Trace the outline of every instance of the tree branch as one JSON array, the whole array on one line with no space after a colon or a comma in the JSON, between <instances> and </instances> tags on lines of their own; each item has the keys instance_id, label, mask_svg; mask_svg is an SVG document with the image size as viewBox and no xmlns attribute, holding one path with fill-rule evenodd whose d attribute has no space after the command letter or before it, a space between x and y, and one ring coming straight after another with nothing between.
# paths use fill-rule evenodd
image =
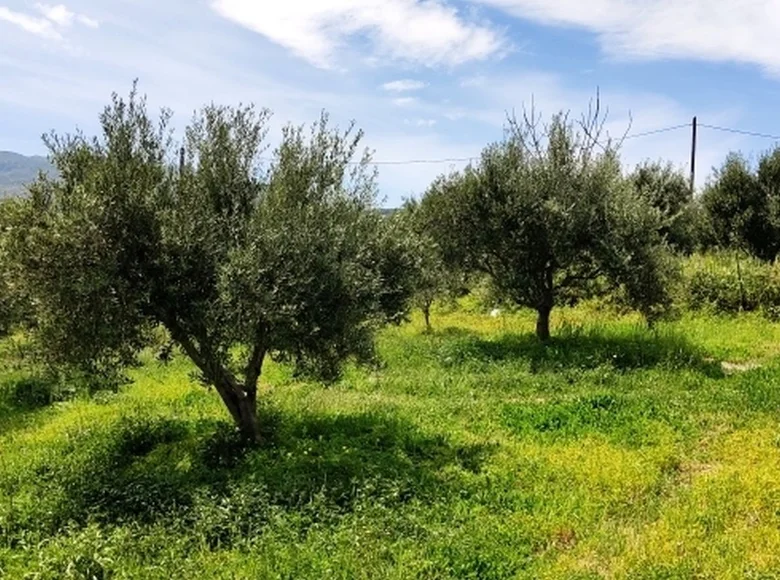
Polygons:
<instances>
[{"instance_id":1,"label":"tree branch","mask_svg":"<svg viewBox=\"0 0 780 580\"><path fill-rule=\"evenodd\" d=\"M261 327L257 334L254 345L245 370L245 388L248 393L256 393L257 385L262 369L263 362L267 349L265 342L265 330Z\"/></svg>"},{"instance_id":2,"label":"tree branch","mask_svg":"<svg viewBox=\"0 0 780 580\"><path fill-rule=\"evenodd\" d=\"M576 282L580 282L589 281L593 280L603 273L600 268L595 268L589 272L576 274L570 274L564 277L558 285L560 287L568 287L572 285Z\"/></svg>"}]
</instances>

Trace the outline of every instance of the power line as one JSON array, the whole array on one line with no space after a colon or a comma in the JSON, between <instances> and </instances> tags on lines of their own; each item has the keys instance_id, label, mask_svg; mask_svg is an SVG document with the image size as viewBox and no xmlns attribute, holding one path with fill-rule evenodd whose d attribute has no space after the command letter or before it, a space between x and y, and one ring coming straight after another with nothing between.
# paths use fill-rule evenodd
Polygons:
<instances>
[{"instance_id":1,"label":"power line","mask_svg":"<svg viewBox=\"0 0 780 580\"><path fill-rule=\"evenodd\" d=\"M718 131L739 134L743 135L776 140L780 140L780 136L773 135L742 130L711 125L700 123L699 126Z\"/></svg>"},{"instance_id":2,"label":"power line","mask_svg":"<svg viewBox=\"0 0 780 580\"><path fill-rule=\"evenodd\" d=\"M689 128L691 125L690 123L682 124L659 129L652 130L634 134L627 135L623 140L625 140L647 136L662 133L668 132L685 128Z\"/></svg>"},{"instance_id":3,"label":"power line","mask_svg":"<svg viewBox=\"0 0 780 580\"><path fill-rule=\"evenodd\" d=\"M367 164L372 165L394 165L417 164L428 164L464 162L470 162L478 157L468 157L466 158L425 159L409 160L372 161Z\"/></svg>"},{"instance_id":4,"label":"power line","mask_svg":"<svg viewBox=\"0 0 780 580\"><path fill-rule=\"evenodd\" d=\"M366 163L371 166L388 166L433 164L456 163L468 163L480 158L479 155L468 157L429 159L389 160L373 160ZM698 123L699 127L720 131L756 137L776 140L780 141L780 136L712 125L702 123ZM685 123L626 135L621 139L623 141L689 128L691 127L691 123ZM350 161L348 165L359 165L363 162L355 161Z\"/></svg>"},{"instance_id":5,"label":"power line","mask_svg":"<svg viewBox=\"0 0 780 580\"><path fill-rule=\"evenodd\" d=\"M467 163L479 159L479 155L468 157L429 159L389 160L373 160L368 162L367 165L374 166L388 166L433 164L456 163ZM712 125L702 123L698 123L698 127L707 128L713 130L775 140L780 141L780 136ZM620 140L624 141L673 131L692 127L691 123L685 123L626 135ZM349 161L347 165L360 165L364 162L358 161ZM264 161L272 161L265 157ZM598 145L604 148L602 144L597 142Z\"/></svg>"},{"instance_id":6,"label":"power line","mask_svg":"<svg viewBox=\"0 0 780 580\"><path fill-rule=\"evenodd\" d=\"M472 162L480 156L471 156L473 157L436 159L397 160L377 161L372 161L367 164L372 165L381 166L384 165L397 165L420 164L432 164L451 163ZM648 136L691 127L690 123L676 125L627 135L621 140L626 140Z\"/></svg>"}]
</instances>

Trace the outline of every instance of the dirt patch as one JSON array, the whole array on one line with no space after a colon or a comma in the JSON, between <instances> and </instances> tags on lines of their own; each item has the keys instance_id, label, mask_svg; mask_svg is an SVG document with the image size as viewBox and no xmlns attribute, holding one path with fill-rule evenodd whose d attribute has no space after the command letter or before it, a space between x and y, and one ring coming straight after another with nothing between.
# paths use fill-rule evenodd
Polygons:
<instances>
[{"instance_id":1,"label":"dirt patch","mask_svg":"<svg viewBox=\"0 0 780 580\"><path fill-rule=\"evenodd\" d=\"M741 362L731 362L725 361L720 364L725 374L734 374L746 372L763 367L760 363L753 361Z\"/></svg>"}]
</instances>

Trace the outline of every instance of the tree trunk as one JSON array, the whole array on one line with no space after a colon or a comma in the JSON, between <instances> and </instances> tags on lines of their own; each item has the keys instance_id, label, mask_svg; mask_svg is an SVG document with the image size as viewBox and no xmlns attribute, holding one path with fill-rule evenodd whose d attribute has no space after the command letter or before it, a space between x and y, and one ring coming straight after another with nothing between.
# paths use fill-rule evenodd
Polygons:
<instances>
[{"instance_id":1,"label":"tree trunk","mask_svg":"<svg viewBox=\"0 0 780 580\"><path fill-rule=\"evenodd\" d=\"M546 304L537 308L538 316L536 326L536 334L539 340L546 343L550 338L550 316L552 308Z\"/></svg>"},{"instance_id":2,"label":"tree trunk","mask_svg":"<svg viewBox=\"0 0 780 580\"><path fill-rule=\"evenodd\" d=\"M226 406L233 420L240 432L243 438L254 443L259 443L261 439L260 434L259 423L256 411L256 394L234 386L229 384L215 385L218 392Z\"/></svg>"},{"instance_id":3,"label":"tree trunk","mask_svg":"<svg viewBox=\"0 0 780 580\"><path fill-rule=\"evenodd\" d=\"M426 327L426 331L430 332L431 330L430 317L430 306L429 304L425 304L422 309L424 317Z\"/></svg>"},{"instance_id":4,"label":"tree trunk","mask_svg":"<svg viewBox=\"0 0 780 580\"><path fill-rule=\"evenodd\" d=\"M258 333L258 339L254 346L245 371L245 381L242 385L231 372L220 364L216 356L205 346L209 343L205 340L198 340L198 347L173 316L165 311L162 318L173 339L179 343L192 361L201 371L206 379L214 386L242 435L247 440L258 444L261 440L260 428L256 410L257 383L261 373L263 361L266 351L264 344L262 331Z\"/></svg>"},{"instance_id":5,"label":"tree trunk","mask_svg":"<svg viewBox=\"0 0 780 580\"><path fill-rule=\"evenodd\" d=\"M257 415L256 394L248 394L238 401L239 417L237 423L239 430L244 438L248 441L260 444L261 440L260 427Z\"/></svg>"},{"instance_id":6,"label":"tree trunk","mask_svg":"<svg viewBox=\"0 0 780 580\"><path fill-rule=\"evenodd\" d=\"M548 263L544 273L544 284L537 310L538 315L536 327L536 334L539 340L543 342L548 342L550 338L550 315L555 302L554 287L554 269L551 263Z\"/></svg>"}]
</instances>

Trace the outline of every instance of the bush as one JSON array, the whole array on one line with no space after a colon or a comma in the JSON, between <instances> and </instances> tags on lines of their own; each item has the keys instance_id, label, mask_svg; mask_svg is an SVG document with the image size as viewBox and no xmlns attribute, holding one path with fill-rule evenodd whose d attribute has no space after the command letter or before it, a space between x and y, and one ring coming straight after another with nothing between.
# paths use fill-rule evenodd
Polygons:
<instances>
[{"instance_id":1,"label":"bush","mask_svg":"<svg viewBox=\"0 0 780 580\"><path fill-rule=\"evenodd\" d=\"M745 311L758 311L771 318L780 318L780 264L763 262L758 259L733 252L717 252L704 255L696 255L684 260L680 301L682 305L692 310L708 310L719 313L735 313Z\"/></svg>"}]
</instances>

